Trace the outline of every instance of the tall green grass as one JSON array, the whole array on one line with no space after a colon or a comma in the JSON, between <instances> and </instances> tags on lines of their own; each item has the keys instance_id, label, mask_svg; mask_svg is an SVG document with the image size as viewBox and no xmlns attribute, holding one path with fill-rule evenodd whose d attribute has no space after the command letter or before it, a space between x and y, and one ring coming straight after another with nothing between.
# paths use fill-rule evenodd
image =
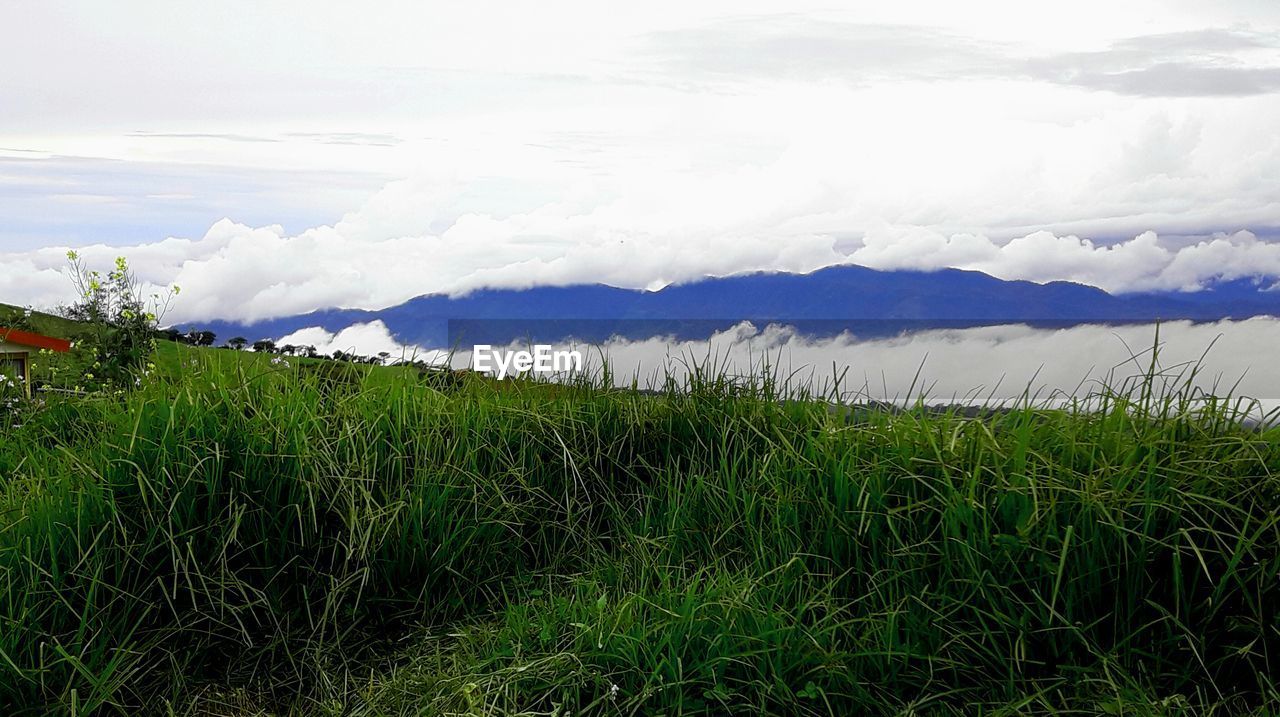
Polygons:
<instances>
[{"instance_id":1,"label":"tall green grass","mask_svg":"<svg viewBox=\"0 0 1280 717\"><path fill-rule=\"evenodd\" d=\"M584 383L556 388L468 379L443 382L409 372L330 364L280 366L185 351L123 400L58 397L0 433L0 709L5 714L828 714L1265 714L1279 709L1280 631L1280 432L1244 428L1228 405L1145 383L1102 395L1089 412L1049 411L1028 405L975 420L948 411L847 411L820 401L784 400L777 384L695 373L689 386L650 394Z\"/></svg>"}]
</instances>

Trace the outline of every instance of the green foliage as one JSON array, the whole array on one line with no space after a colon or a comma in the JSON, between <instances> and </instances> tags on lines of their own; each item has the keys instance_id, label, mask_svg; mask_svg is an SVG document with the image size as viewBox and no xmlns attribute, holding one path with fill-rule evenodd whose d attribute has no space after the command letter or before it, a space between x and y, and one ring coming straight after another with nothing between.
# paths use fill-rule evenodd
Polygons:
<instances>
[{"instance_id":1,"label":"green foliage","mask_svg":"<svg viewBox=\"0 0 1280 717\"><path fill-rule=\"evenodd\" d=\"M818 401L782 401L770 385L701 377L687 390L650 394L586 385L556 387L460 378L443 386L415 371L335 364L285 366L254 354L171 347L153 380L121 399L58 398L0 441L0 713L469 715L588 714L1268 714L1280 707L1274 677L1280 637L1280 432L1247 429L1229 406L1133 387L1080 414L1022 407L975 420L950 412L843 411Z\"/></svg>"},{"instance_id":2,"label":"green foliage","mask_svg":"<svg viewBox=\"0 0 1280 717\"><path fill-rule=\"evenodd\" d=\"M34 319L34 310L30 308L20 309L13 307L13 311L5 311L2 320L0 320L0 340L3 340L5 330L15 330L33 332L37 332Z\"/></svg>"},{"instance_id":3,"label":"green foliage","mask_svg":"<svg viewBox=\"0 0 1280 717\"><path fill-rule=\"evenodd\" d=\"M27 363L25 374L18 362L7 360L5 354L0 354L0 426L20 421L19 412L27 397L26 382L30 380L30 362ZM32 319L34 311L27 309L13 313L4 323L0 323L0 342L4 342L11 330L27 331L35 331Z\"/></svg>"},{"instance_id":4,"label":"green foliage","mask_svg":"<svg viewBox=\"0 0 1280 717\"><path fill-rule=\"evenodd\" d=\"M23 382L26 377L18 376L7 363L0 359L0 431L4 430L5 426L19 420L17 417L22 404L26 398L26 392ZM0 340L4 333L0 332Z\"/></svg>"},{"instance_id":5,"label":"green foliage","mask_svg":"<svg viewBox=\"0 0 1280 717\"><path fill-rule=\"evenodd\" d=\"M129 268L124 257L117 258L113 269L104 276L98 271L88 269L77 253L71 250L68 254L72 281L80 298L76 303L60 308L63 316L80 324L84 364L80 369L80 388L91 390L110 390L130 386L136 379L136 373L154 353L158 322L179 290L176 286L163 293L154 293L145 297L140 282Z\"/></svg>"},{"instance_id":6,"label":"green foliage","mask_svg":"<svg viewBox=\"0 0 1280 717\"><path fill-rule=\"evenodd\" d=\"M91 353L79 349L66 354L55 353L47 350L41 350L29 357L28 370L28 379L37 390L50 385L62 388L68 388L83 384L82 377L94 360ZM85 331L86 327L74 321L30 309L0 305L0 341L4 338L4 329L14 329L69 339L76 343ZM25 391L6 386L0 387L0 397L11 410L26 399ZM3 396L7 391L8 397Z\"/></svg>"},{"instance_id":7,"label":"green foliage","mask_svg":"<svg viewBox=\"0 0 1280 717\"><path fill-rule=\"evenodd\" d=\"M28 307L19 307L6 304L0 304L0 326L19 329L62 338L73 338L78 332L80 328L76 322L55 315L33 310Z\"/></svg>"}]
</instances>

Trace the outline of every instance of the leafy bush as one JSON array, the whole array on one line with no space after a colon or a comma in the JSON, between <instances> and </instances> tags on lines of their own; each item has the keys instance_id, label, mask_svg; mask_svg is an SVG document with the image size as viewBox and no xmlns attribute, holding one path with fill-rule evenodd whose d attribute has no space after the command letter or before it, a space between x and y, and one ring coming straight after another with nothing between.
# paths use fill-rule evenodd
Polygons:
<instances>
[{"instance_id":1,"label":"leafy bush","mask_svg":"<svg viewBox=\"0 0 1280 717\"><path fill-rule=\"evenodd\" d=\"M136 379L135 372L149 361L155 350L155 340L160 320L180 291L177 286L145 296L141 283L130 269L124 256L117 258L113 269L104 276L96 270L90 270L76 252L71 251L67 254L71 267L71 279L80 298L76 303L60 308L65 317L82 323L81 347L80 388L91 390L109 390L130 386Z\"/></svg>"}]
</instances>

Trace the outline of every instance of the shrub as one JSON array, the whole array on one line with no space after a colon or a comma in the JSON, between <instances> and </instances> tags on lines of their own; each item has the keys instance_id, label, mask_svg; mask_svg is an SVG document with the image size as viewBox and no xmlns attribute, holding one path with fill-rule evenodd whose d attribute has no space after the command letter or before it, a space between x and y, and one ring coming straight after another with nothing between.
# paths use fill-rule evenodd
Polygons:
<instances>
[{"instance_id":1,"label":"shrub","mask_svg":"<svg viewBox=\"0 0 1280 717\"><path fill-rule=\"evenodd\" d=\"M153 353L160 320L180 290L177 286L145 296L141 283L129 267L124 257L117 258L113 269L104 276L99 272L88 268L76 252L70 251L67 256L71 267L71 277L80 300L59 310L64 317L82 322L84 329L80 344L83 350L82 387L91 390L107 390L129 386L134 381L133 372L145 364Z\"/></svg>"}]
</instances>

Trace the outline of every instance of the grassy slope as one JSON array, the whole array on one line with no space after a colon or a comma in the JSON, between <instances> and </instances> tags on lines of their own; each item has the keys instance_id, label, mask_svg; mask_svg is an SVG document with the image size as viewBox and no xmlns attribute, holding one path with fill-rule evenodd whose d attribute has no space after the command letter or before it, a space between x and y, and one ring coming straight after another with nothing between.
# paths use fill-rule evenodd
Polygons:
<instances>
[{"instance_id":1,"label":"grassy slope","mask_svg":"<svg viewBox=\"0 0 1280 717\"><path fill-rule=\"evenodd\" d=\"M46 335L64 338L74 337L78 332L78 325L73 321L51 314L40 312L33 312L30 321L34 329L38 332ZM25 309L7 304L0 303L0 326L9 326L25 313Z\"/></svg>"},{"instance_id":2,"label":"grassy slope","mask_svg":"<svg viewBox=\"0 0 1280 717\"><path fill-rule=\"evenodd\" d=\"M870 414L854 425L826 408L711 384L660 397L585 388L552 392L469 381L438 392L408 372L326 364L271 365L266 356L162 347L161 373L123 403L57 400L0 439L0 704L18 713L166 710L205 714L547 714L560 707L576 714L796 714L973 713L977 705L1023 713L1237 713L1280 706L1271 679L1279 646L1280 433L1248 433L1214 417L1137 419L1121 409L1088 416L1022 411L979 422L956 417Z\"/></svg>"}]
</instances>

